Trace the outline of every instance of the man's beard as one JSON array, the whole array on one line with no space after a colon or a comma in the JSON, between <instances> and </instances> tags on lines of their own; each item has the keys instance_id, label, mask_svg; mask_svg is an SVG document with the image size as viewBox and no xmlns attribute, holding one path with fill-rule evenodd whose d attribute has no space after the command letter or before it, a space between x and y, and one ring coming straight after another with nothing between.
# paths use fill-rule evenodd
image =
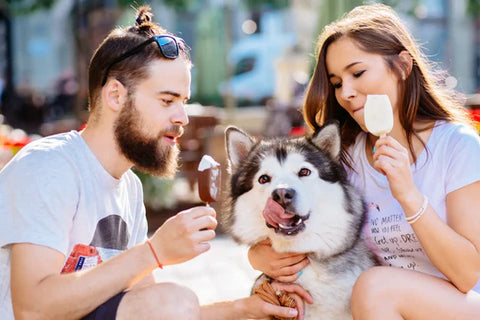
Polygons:
<instances>
[{"instance_id":1,"label":"man's beard","mask_svg":"<svg viewBox=\"0 0 480 320\"><path fill-rule=\"evenodd\" d=\"M174 134L180 136L183 132L183 126L174 125L161 131L153 138L147 136L143 131L143 127L139 113L136 109L131 96L128 96L127 100L114 124L114 133L117 145L124 156L133 163L136 168L141 171L159 177L173 177L177 169L177 163L179 151L177 147L166 144L162 145L161 142L165 133Z\"/></svg>"}]
</instances>

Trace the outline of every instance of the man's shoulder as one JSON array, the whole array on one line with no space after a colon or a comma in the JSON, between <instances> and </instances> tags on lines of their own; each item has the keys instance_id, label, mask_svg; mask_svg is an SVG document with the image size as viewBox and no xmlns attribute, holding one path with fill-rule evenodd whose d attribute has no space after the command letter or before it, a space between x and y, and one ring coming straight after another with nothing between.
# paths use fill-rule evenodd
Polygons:
<instances>
[{"instance_id":1,"label":"man's shoulder","mask_svg":"<svg viewBox=\"0 0 480 320\"><path fill-rule=\"evenodd\" d=\"M55 177L59 175L64 176L69 172L76 172L75 168L80 160L75 159L80 154L79 149L80 142L77 139L82 139L77 132L69 132L41 138L30 143L21 149L0 172L0 176L5 179L10 177L17 180L19 175L26 177L35 175Z\"/></svg>"},{"instance_id":2,"label":"man's shoulder","mask_svg":"<svg viewBox=\"0 0 480 320\"><path fill-rule=\"evenodd\" d=\"M70 148L74 148L79 146L81 137L77 131L71 131L69 132L61 133L49 136L44 137L33 141L24 147L19 153L32 152L52 152L64 150Z\"/></svg>"},{"instance_id":3,"label":"man's shoulder","mask_svg":"<svg viewBox=\"0 0 480 320\"><path fill-rule=\"evenodd\" d=\"M20 150L14 158L14 162L33 161L40 161L44 159L51 163L57 159L68 158L74 156L76 148L77 150L81 144L79 132L71 131L72 132L58 134L41 138L30 143Z\"/></svg>"}]
</instances>

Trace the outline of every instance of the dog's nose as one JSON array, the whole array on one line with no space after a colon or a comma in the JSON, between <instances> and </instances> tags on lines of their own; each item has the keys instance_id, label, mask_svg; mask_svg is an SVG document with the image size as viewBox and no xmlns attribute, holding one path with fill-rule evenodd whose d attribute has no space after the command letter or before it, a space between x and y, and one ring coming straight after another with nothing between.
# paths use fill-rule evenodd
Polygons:
<instances>
[{"instance_id":1,"label":"dog's nose","mask_svg":"<svg viewBox=\"0 0 480 320\"><path fill-rule=\"evenodd\" d=\"M280 204L285 207L290 204L291 204L295 196L295 190L291 188L277 188L279 189L275 189L272 193L272 199Z\"/></svg>"}]
</instances>

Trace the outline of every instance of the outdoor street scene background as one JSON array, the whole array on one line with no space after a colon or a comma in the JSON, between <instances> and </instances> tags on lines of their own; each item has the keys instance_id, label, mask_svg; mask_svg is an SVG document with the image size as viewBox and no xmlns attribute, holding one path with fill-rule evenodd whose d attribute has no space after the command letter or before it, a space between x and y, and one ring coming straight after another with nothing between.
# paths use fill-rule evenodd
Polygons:
<instances>
[{"instance_id":1,"label":"outdoor street scene background","mask_svg":"<svg viewBox=\"0 0 480 320\"><path fill-rule=\"evenodd\" d=\"M180 170L175 180L164 180L138 173L143 183L150 233L159 227L165 219L183 209L202 204L197 196L196 169L202 154L210 154L222 164L222 177L227 177L223 134L226 126L233 124L257 136L282 136L306 133L301 113L303 95L314 64L314 44L323 27L362 3L381 2L392 6L406 24L429 58L450 74L443 84L465 94L465 106L480 122L480 0L397 0L375 1L347 0L190 0L0 0L0 169L25 144L40 137L81 128L87 118L87 67L93 51L113 27L133 25L135 18L135 7L145 3L152 7L155 21L174 34L183 38L192 49L192 96L188 106L190 122L180 142L181 151ZM249 266L246 255L247 249L239 246L223 234L220 226L218 239L212 242L212 251L181 266L170 267L158 272L158 279L185 283L198 293L203 303L248 295L252 281L258 273ZM221 216L222 201L214 205Z\"/></svg>"}]
</instances>

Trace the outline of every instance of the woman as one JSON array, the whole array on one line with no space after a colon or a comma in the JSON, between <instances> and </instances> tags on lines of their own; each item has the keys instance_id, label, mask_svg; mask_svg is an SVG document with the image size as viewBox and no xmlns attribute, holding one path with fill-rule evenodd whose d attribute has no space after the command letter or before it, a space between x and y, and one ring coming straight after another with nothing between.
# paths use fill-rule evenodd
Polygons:
<instances>
[{"instance_id":1,"label":"woman","mask_svg":"<svg viewBox=\"0 0 480 320\"><path fill-rule=\"evenodd\" d=\"M336 119L340 122L342 133L342 160L349 173L350 181L365 195L368 211L363 235L382 265L364 272L357 280L352 292L351 309L355 319L477 319L480 315L480 181L480 171L477 166L480 158L480 139L470 126L469 120L461 105L441 85L441 78L435 73L394 11L387 6L376 4L357 7L342 19L326 27L319 39L317 49L317 63L306 96L304 107L305 121L314 130L328 120ZM281 281L292 281L302 274L300 270L309 262L304 255L278 254L265 242L250 249L249 256L252 266ZM369 133L365 126L363 108L368 94L385 94L390 98L394 116L393 130L385 137L377 137Z\"/></svg>"}]
</instances>

